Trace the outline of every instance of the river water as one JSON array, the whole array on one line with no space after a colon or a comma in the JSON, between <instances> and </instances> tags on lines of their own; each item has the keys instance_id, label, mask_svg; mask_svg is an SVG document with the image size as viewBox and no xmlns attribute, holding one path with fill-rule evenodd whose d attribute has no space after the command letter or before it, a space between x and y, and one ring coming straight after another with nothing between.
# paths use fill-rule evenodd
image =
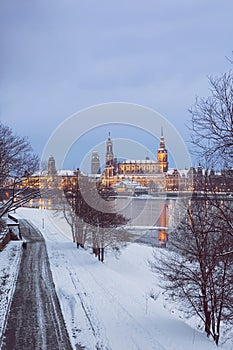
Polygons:
<instances>
[{"instance_id":1,"label":"river water","mask_svg":"<svg viewBox=\"0 0 233 350\"><path fill-rule=\"evenodd\" d=\"M167 198L166 196L154 197L147 196L129 197L118 196L115 200L115 210L129 219L128 225L135 226L149 226L147 227L156 226L171 226L172 222L173 214L177 199L175 198Z\"/></svg>"},{"instance_id":2,"label":"river water","mask_svg":"<svg viewBox=\"0 0 233 350\"><path fill-rule=\"evenodd\" d=\"M185 208L183 206L184 197L174 196L167 194L156 195L158 196L144 195L136 197L124 196L118 195L114 200L106 201L107 209L110 205L111 211L121 214L128 219L126 226L129 228L131 233L139 233L140 236L143 235L153 228L154 232L152 233L160 240L167 240L167 233L170 229L174 228L183 216L184 210L180 210ZM30 202L29 205L33 207L52 209L59 209L59 205L52 203L51 199L45 199L38 201L38 199ZM90 206L94 203L90 197ZM95 205L96 210L100 208Z\"/></svg>"},{"instance_id":3,"label":"river water","mask_svg":"<svg viewBox=\"0 0 233 350\"><path fill-rule=\"evenodd\" d=\"M138 235L137 241L154 245L166 246L169 230L174 229L184 215L186 206L189 198L171 197L165 195L163 196L149 196L129 197L119 196L114 200L115 209L118 213L124 215L129 220L127 224L128 229Z\"/></svg>"}]
</instances>

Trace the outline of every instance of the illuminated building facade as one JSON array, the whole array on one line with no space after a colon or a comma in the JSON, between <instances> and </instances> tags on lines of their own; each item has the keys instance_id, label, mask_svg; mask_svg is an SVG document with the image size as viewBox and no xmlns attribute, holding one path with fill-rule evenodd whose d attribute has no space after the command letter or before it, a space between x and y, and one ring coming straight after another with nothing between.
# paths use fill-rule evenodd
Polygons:
<instances>
[{"instance_id":1,"label":"illuminated building facade","mask_svg":"<svg viewBox=\"0 0 233 350\"><path fill-rule=\"evenodd\" d=\"M121 192L132 192L132 187L141 186L141 188L151 194L158 192L197 191L210 190L214 188L217 192L224 192L233 193L233 170L222 171L221 173L217 173L212 169L208 172L203 170L200 164L196 168L192 167L189 169L168 169L168 153L165 145L165 141L162 130L159 145L156 154L156 160L152 160L147 157L143 160L130 160L118 161L114 156L112 139L109 133L106 143L105 166L103 173L97 176L100 172L100 162L98 152L93 151L91 161L91 172L94 177L90 175L84 175L92 177L92 181L96 181L98 189L109 189L114 188ZM33 189L37 187L45 191L55 189L67 191L72 191L77 185L78 180L76 171L66 170L57 170L54 157L51 155L48 160L48 168L31 176L28 174L22 178L22 185ZM140 194L140 187L138 191Z\"/></svg>"},{"instance_id":2,"label":"illuminated building facade","mask_svg":"<svg viewBox=\"0 0 233 350\"><path fill-rule=\"evenodd\" d=\"M143 160L127 160L119 162L114 158L113 147L113 143L109 134L106 144L106 160L105 167L104 171L102 175L101 182L103 187L113 187L117 183L123 180L131 180L136 182L142 186L148 186L152 189L157 190L166 190L166 173L168 169L168 157L167 150L165 146L165 142L163 132L161 132L160 145L157 151L157 161L152 160L147 157Z\"/></svg>"}]
</instances>

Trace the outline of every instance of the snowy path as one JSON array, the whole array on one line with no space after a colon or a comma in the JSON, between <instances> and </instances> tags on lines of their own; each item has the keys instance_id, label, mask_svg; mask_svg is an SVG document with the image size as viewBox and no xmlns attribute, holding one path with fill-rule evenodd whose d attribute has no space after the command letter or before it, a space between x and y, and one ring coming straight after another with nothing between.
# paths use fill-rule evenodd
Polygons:
<instances>
[{"instance_id":1,"label":"snowy path","mask_svg":"<svg viewBox=\"0 0 233 350\"><path fill-rule=\"evenodd\" d=\"M180 320L172 316L169 311L165 308L162 294L155 300L149 296L152 289L155 294L159 294L160 290L148 266L147 260L151 258L152 248L135 244L126 248L118 260L111 255L107 256L105 264L100 263L89 253L82 249L76 249L75 244L71 242L69 230L65 224L57 223L50 217L46 217L44 211L25 209L20 209L19 213L27 217L38 227L42 228L42 218L45 225L41 231L46 241L50 264L57 293L60 301L61 307L74 349L80 344L89 350L99 349L108 350L214 350L214 344L206 338L204 334L195 330ZM222 349L231 349L227 346Z\"/></svg>"},{"instance_id":2,"label":"snowy path","mask_svg":"<svg viewBox=\"0 0 233 350\"><path fill-rule=\"evenodd\" d=\"M65 326L56 294L48 261L45 243L43 237L30 225L25 221L20 222L22 234L28 241L28 249L23 251L21 263L15 290L10 308L3 340L2 349L16 350L21 349L27 350L38 349L64 350L71 349L69 338Z\"/></svg>"}]
</instances>

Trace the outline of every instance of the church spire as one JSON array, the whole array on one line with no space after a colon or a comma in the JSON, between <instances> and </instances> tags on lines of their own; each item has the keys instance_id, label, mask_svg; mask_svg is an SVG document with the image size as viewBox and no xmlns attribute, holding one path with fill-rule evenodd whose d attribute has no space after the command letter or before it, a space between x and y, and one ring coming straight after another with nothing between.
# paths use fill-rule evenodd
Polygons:
<instances>
[{"instance_id":1,"label":"church spire","mask_svg":"<svg viewBox=\"0 0 233 350\"><path fill-rule=\"evenodd\" d=\"M165 142L163 134L163 127L161 127L161 131L160 144L160 148L166 149L165 148Z\"/></svg>"},{"instance_id":2,"label":"church spire","mask_svg":"<svg viewBox=\"0 0 233 350\"><path fill-rule=\"evenodd\" d=\"M167 151L166 147L165 146L165 141L163 133L163 127L161 127L161 128L160 146L157 152L157 159L161 167L161 171L163 172L167 172L168 168Z\"/></svg>"},{"instance_id":3,"label":"church spire","mask_svg":"<svg viewBox=\"0 0 233 350\"><path fill-rule=\"evenodd\" d=\"M114 156L113 151L113 144L110 136L110 132L109 130L108 137L106 144L106 165L112 165L113 163Z\"/></svg>"}]
</instances>

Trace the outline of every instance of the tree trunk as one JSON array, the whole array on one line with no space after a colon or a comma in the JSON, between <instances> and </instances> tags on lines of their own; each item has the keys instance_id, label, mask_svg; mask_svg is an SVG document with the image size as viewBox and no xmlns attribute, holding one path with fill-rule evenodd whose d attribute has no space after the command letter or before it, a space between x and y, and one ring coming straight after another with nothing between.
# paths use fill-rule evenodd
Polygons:
<instances>
[{"instance_id":1,"label":"tree trunk","mask_svg":"<svg viewBox=\"0 0 233 350\"><path fill-rule=\"evenodd\" d=\"M97 253L99 262L101 259L100 248L97 248Z\"/></svg>"},{"instance_id":2,"label":"tree trunk","mask_svg":"<svg viewBox=\"0 0 233 350\"><path fill-rule=\"evenodd\" d=\"M211 321L210 312L207 310L209 309L205 310L205 331L207 335L207 337L209 337L211 333L210 330L211 325Z\"/></svg>"},{"instance_id":3,"label":"tree trunk","mask_svg":"<svg viewBox=\"0 0 233 350\"><path fill-rule=\"evenodd\" d=\"M104 248L101 248L101 262L105 261L104 260Z\"/></svg>"},{"instance_id":4,"label":"tree trunk","mask_svg":"<svg viewBox=\"0 0 233 350\"><path fill-rule=\"evenodd\" d=\"M214 340L216 345L218 346L219 340L219 334L214 334Z\"/></svg>"},{"instance_id":5,"label":"tree trunk","mask_svg":"<svg viewBox=\"0 0 233 350\"><path fill-rule=\"evenodd\" d=\"M203 309L205 317L205 331L207 335L207 337L209 337L211 333L211 313L208 309L208 305L206 293L206 286L203 282L202 288L203 300Z\"/></svg>"}]
</instances>

